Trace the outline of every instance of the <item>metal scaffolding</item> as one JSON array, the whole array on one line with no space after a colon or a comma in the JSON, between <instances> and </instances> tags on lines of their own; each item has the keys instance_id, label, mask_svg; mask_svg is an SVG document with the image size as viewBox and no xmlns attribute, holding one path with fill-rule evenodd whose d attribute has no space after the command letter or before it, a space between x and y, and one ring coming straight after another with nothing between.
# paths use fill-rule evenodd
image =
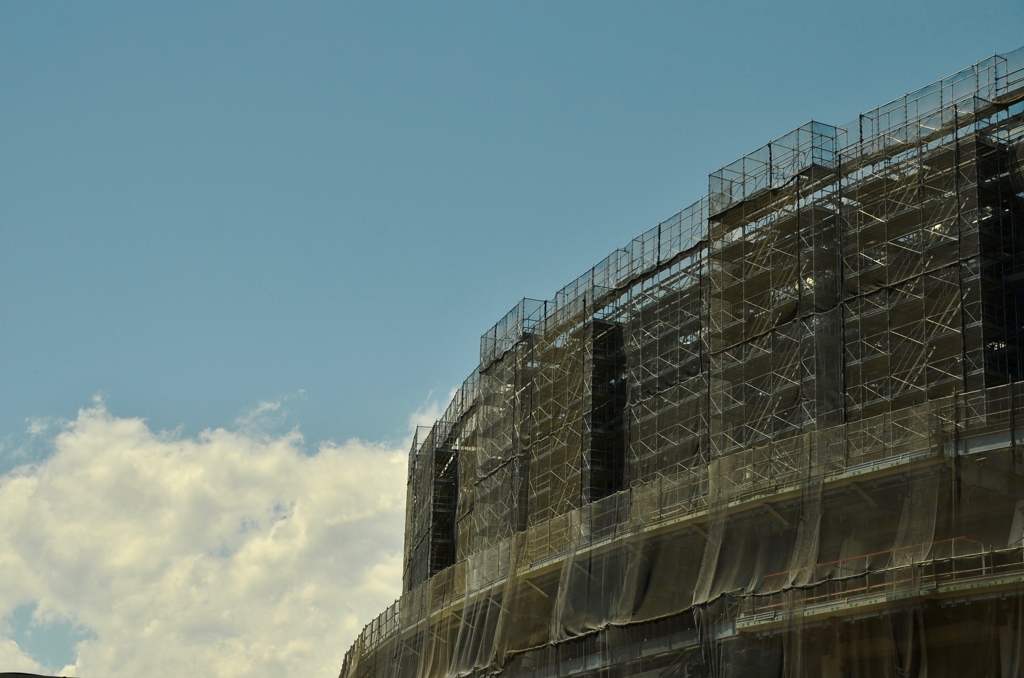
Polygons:
<instances>
[{"instance_id":1,"label":"metal scaffolding","mask_svg":"<svg viewBox=\"0 0 1024 678\"><path fill-rule=\"evenodd\" d=\"M1021 675L1024 657L1024 441L1020 350L1024 329L1024 48L990 59L864 114L843 127L810 122L709 175L708 196L639 236L545 301L525 299L481 338L480 363L435 426L418 431L410 452L403 598L366 628L347 655L341 676L595 675L730 676Z\"/></svg>"}]
</instances>

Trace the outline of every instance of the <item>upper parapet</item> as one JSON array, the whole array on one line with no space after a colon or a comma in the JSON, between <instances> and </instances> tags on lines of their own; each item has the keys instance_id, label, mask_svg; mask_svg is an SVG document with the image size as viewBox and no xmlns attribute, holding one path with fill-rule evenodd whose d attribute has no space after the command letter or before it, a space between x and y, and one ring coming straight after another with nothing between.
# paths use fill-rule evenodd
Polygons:
<instances>
[{"instance_id":1,"label":"upper parapet","mask_svg":"<svg viewBox=\"0 0 1024 678\"><path fill-rule=\"evenodd\" d=\"M859 115L856 119L839 127L812 120L709 175L708 195L617 250L546 300L523 299L480 338L480 370L485 369L526 335L561 322L594 306L605 291L616 289L710 238L707 221L758 195L770 200L772 189L779 189L799 175L817 180L846 170L847 162L854 166L897 154L908 147L936 139L991 108L1005 107L1024 99L1024 46L1006 54L993 56L963 70Z\"/></svg>"},{"instance_id":2,"label":"upper parapet","mask_svg":"<svg viewBox=\"0 0 1024 678\"><path fill-rule=\"evenodd\" d=\"M707 199L701 199L654 227L634 238L626 247L616 249L600 262L555 293L552 299L542 301L524 298L497 323L481 337L479 370L484 370L519 341L524 335L565 324L590 309L592 312L605 293L618 289L692 249L707 238Z\"/></svg>"},{"instance_id":3,"label":"upper parapet","mask_svg":"<svg viewBox=\"0 0 1024 678\"><path fill-rule=\"evenodd\" d=\"M840 149L843 164L862 165L881 157L892 156L909 147L941 138L952 131L999 108L1004 108L1024 99L1024 46L1004 55L994 55L958 72L861 114L854 120L840 128L844 132Z\"/></svg>"},{"instance_id":4,"label":"upper parapet","mask_svg":"<svg viewBox=\"0 0 1024 678\"><path fill-rule=\"evenodd\" d=\"M780 188L798 176L816 168L824 168L830 171L837 170L840 145L840 130L832 125L811 121L710 174L709 179L709 211L712 218L733 206L771 189Z\"/></svg>"}]
</instances>

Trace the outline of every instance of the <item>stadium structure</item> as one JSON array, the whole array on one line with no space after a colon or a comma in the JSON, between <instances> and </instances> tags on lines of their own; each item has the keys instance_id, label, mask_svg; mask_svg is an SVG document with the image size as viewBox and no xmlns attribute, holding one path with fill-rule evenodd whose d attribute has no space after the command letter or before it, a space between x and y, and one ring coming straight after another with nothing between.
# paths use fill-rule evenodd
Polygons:
<instances>
[{"instance_id":1,"label":"stadium structure","mask_svg":"<svg viewBox=\"0 0 1024 678\"><path fill-rule=\"evenodd\" d=\"M1023 48L988 59L837 126L812 121L710 174L707 196L634 239L546 300L524 299L481 338L480 362L434 427L419 429L409 453L403 596L364 629L345 657L341 678L461 676L616 676L860 678L926 676L1006 678L1024 675L1024 395L1021 344L1024 331L1024 58Z\"/></svg>"}]
</instances>

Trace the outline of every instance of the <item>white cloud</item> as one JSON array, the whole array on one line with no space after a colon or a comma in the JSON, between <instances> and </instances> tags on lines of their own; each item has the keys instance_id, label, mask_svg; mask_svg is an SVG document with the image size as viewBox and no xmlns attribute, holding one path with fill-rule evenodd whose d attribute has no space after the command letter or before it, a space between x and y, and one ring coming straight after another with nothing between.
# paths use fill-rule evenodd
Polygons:
<instances>
[{"instance_id":1,"label":"white cloud","mask_svg":"<svg viewBox=\"0 0 1024 678\"><path fill-rule=\"evenodd\" d=\"M269 433L280 430L285 424L289 416L289 408L285 407L286 403L302 402L308 400L304 389L299 391L286 395L274 401L261 401L257 406L242 413L235 420L236 430L250 436Z\"/></svg>"},{"instance_id":2,"label":"white cloud","mask_svg":"<svg viewBox=\"0 0 1024 678\"><path fill-rule=\"evenodd\" d=\"M42 667L21 650L15 642L7 638L0 637L0 671L35 673L42 671Z\"/></svg>"},{"instance_id":3,"label":"white cloud","mask_svg":"<svg viewBox=\"0 0 1024 678\"><path fill-rule=\"evenodd\" d=\"M433 426L436 421L441 418L444 413L446 408L458 391L458 388L453 388L448 394L447 398L443 400L438 400L431 391L425 401L408 419L410 428L414 430L419 426L429 427Z\"/></svg>"},{"instance_id":4,"label":"white cloud","mask_svg":"<svg viewBox=\"0 0 1024 678\"><path fill-rule=\"evenodd\" d=\"M0 620L22 605L36 603L35 618L72 622L95 634L78 645L74 673L80 676L335 676L340 669L343 653L363 625L390 604L400 591L405 472L405 451L359 441L323 445L315 455L304 454L298 432L273 437L244 427L240 431L210 430L194 438L151 431L142 419L117 418L97 402L56 434L53 454L37 465L22 467L0 477ZM40 670L13 642L0 637L0 670ZM275 411L271 404L261 404L253 419Z\"/></svg>"},{"instance_id":5,"label":"white cloud","mask_svg":"<svg viewBox=\"0 0 1024 678\"><path fill-rule=\"evenodd\" d=\"M55 425L59 422L50 418L34 417L27 420L27 433L32 436L43 435Z\"/></svg>"}]
</instances>

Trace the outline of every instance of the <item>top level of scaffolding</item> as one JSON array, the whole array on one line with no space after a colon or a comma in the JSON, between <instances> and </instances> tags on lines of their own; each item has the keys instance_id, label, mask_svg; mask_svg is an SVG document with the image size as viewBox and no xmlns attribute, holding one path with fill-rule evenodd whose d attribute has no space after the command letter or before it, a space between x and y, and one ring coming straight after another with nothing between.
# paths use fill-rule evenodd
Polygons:
<instances>
[{"instance_id":1,"label":"top level of scaffolding","mask_svg":"<svg viewBox=\"0 0 1024 678\"><path fill-rule=\"evenodd\" d=\"M1006 54L994 55L974 65L864 113L845 125L834 126L813 120L710 174L707 195L639 236L622 248L616 249L595 266L555 293L550 300L523 299L481 337L479 370L484 370L527 334L557 326L587 309L599 308L603 297L653 272L686 253L725 235L709 226L739 204L770 198L771 192L802 176L816 184L839 172L845 172L950 134L953 129L989 111L1024 99L1024 46Z\"/></svg>"}]
</instances>

